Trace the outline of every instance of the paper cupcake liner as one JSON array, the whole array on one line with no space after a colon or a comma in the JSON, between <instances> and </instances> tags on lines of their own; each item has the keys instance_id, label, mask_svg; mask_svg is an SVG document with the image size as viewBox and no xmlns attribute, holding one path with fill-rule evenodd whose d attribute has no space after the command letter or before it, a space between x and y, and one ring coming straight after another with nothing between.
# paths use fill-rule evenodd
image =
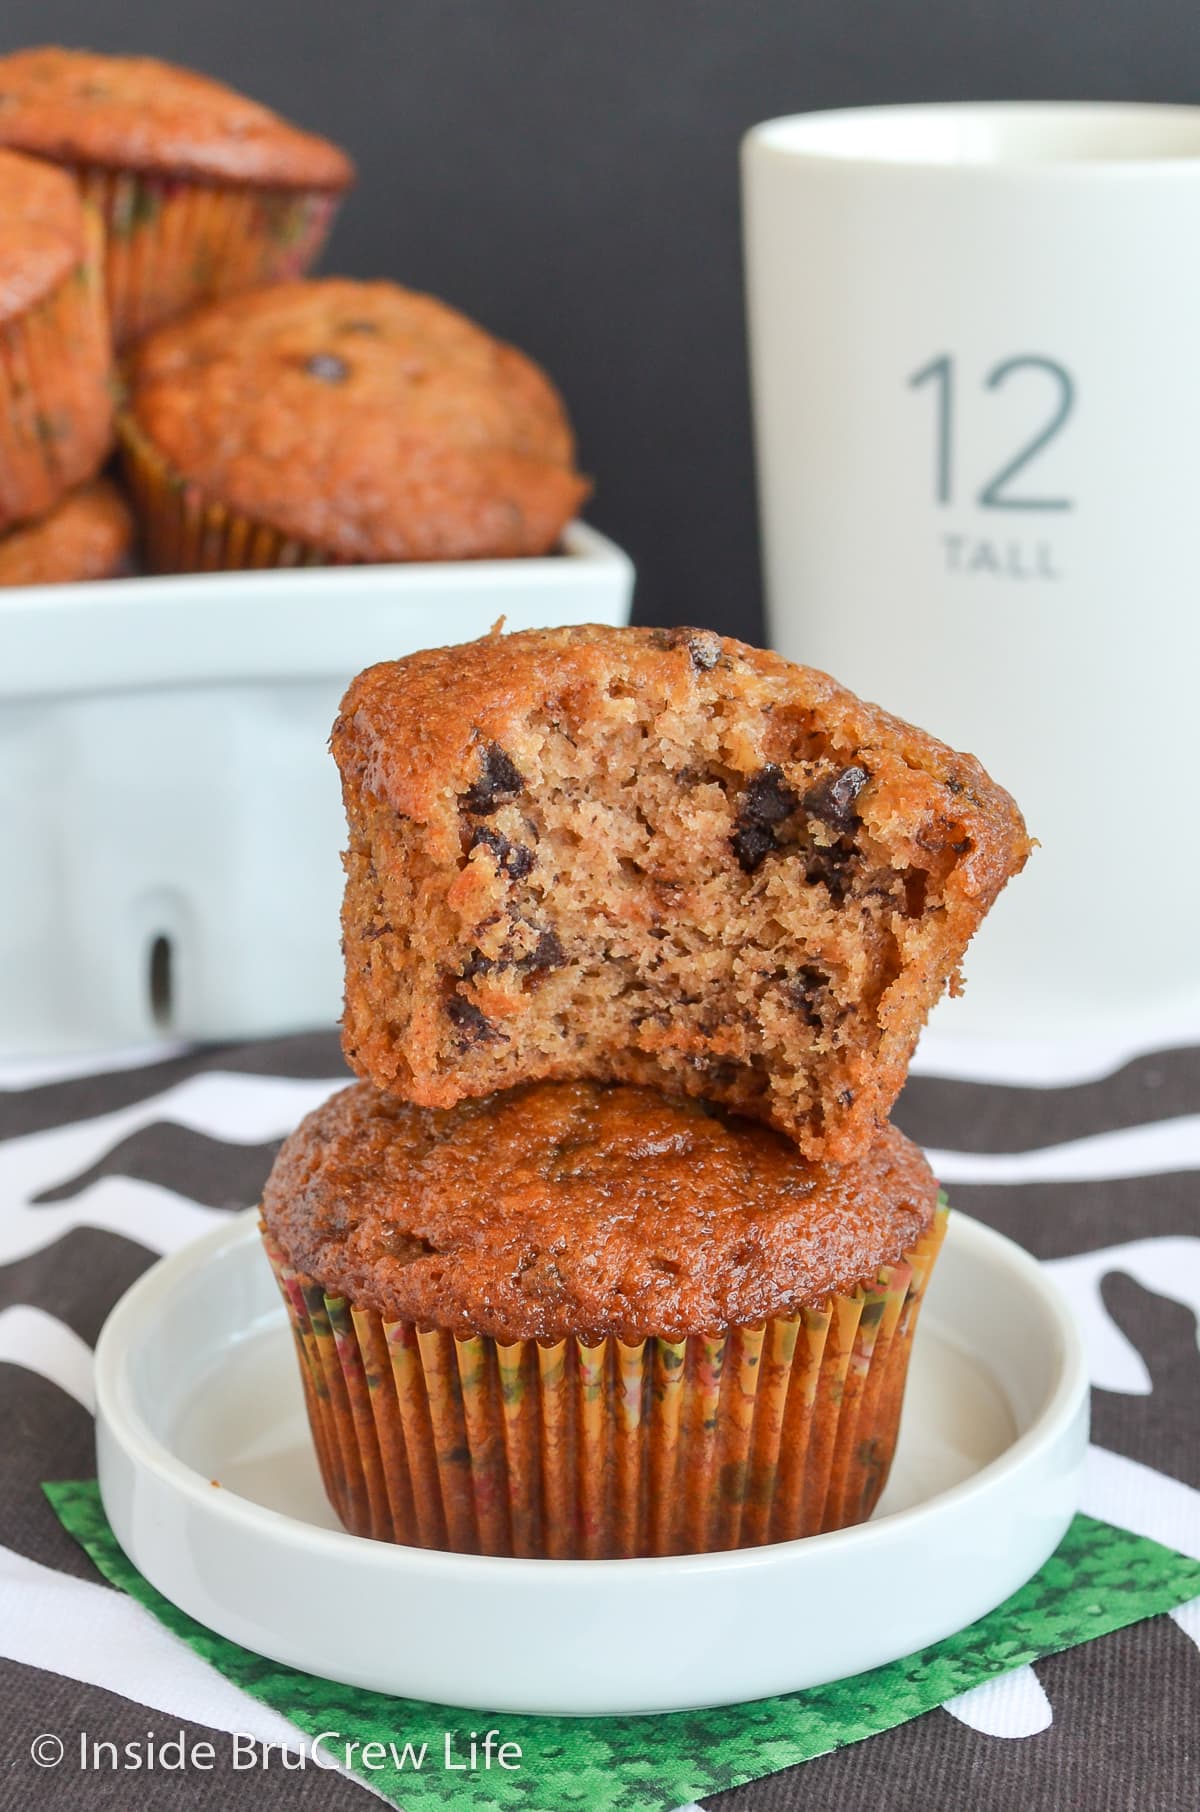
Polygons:
<instances>
[{"instance_id":1,"label":"paper cupcake liner","mask_svg":"<svg viewBox=\"0 0 1200 1812\"><path fill-rule=\"evenodd\" d=\"M909 1355L921 1300L944 1234L946 1210L941 1206L929 1231L898 1263L881 1269L874 1283L795 1316L682 1341L505 1343L390 1321L332 1295L290 1264L265 1228L263 1239L293 1327L311 1429L327 1496L347 1530L360 1535L433 1549L551 1558L607 1558L704 1552L760 1545L847 1526L869 1517L884 1487L895 1447Z\"/></svg>"},{"instance_id":2,"label":"paper cupcake liner","mask_svg":"<svg viewBox=\"0 0 1200 1812\"><path fill-rule=\"evenodd\" d=\"M315 261L329 233L341 197L313 191L228 186L85 165L74 170L84 194L99 210L107 230L106 282L114 343L120 349L151 329L198 304L261 285L301 277Z\"/></svg>"},{"instance_id":3,"label":"paper cupcake liner","mask_svg":"<svg viewBox=\"0 0 1200 1812\"><path fill-rule=\"evenodd\" d=\"M157 450L126 410L118 415L117 428L126 480L138 519L143 565L153 573L207 572L339 564L337 556L208 499L194 483L183 478Z\"/></svg>"},{"instance_id":4,"label":"paper cupcake liner","mask_svg":"<svg viewBox=\"0 0 1200 1812\"><path fill-rule=\"evenodd\" d=\"M103 229L92 208L84 208L85 253L81 264L47 297L0 326L0 528L47 513L72 488L94 476L112 445L111 357L102 281Z\"/></svg>"}]
</instances>

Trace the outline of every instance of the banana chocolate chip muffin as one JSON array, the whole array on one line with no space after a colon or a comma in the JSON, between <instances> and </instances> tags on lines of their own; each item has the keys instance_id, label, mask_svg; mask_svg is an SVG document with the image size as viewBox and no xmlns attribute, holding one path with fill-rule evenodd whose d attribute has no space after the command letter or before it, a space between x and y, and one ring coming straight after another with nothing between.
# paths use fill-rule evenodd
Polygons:
<instances>
[{"instance_id":1,"label":"banana chocolate chip muffin","mask_svg":"<svg viewBox=\"0 0 1200 1812\"><path fill-rule=\"evenodd\" d=\"M612 1078L706 1097L779 1127L811 1158L854 1160L880 1135L928 1010L957 974L969 938L1030 847L1018 808L975 761L856 697L822 674L703 630L579 628L501 635L372 667L351 684L332 735L350 825L344 902L345 1050L352 1068L381 1088L433 1107L541 1078Z\"/></svg>"},{"instance_id":2,"label":"banana chocolate chip muffin","mask_svg":"<svg viewBox=\"0 0 1200 1812\"><path fill-rule=\"evenodd\" d=\"M572 434L559 395L536 364L441 302L388 283L330 279L272 287L202 310L140 342L128 363L128 402L121 429L150 565L160 571L308 563L437 560L536 555L551 550L589 489L575 468Z\"/></svg>"},{"instance_id":3,"label":"banana chocolate chip muffin","mask_svg":"<svg viewBox=\"0 0 1200 1812\"><path fill-rule=\"evenodd\" d=\"M70 493L65 500L41 520L11 530L0 538L0 587L52 584L113 578L129 569L133 544L133 520L128 505L116 486L104 478Z\"/></svg>"},{"instance_id":4,"label":"banana chocolate chip muffin","mask_svg":"<svg viewBox=\"0 0 1200 1812\"><path fill-rule=\"evenodd\" d=\"M29 158L0 150L0 530L51 510L70 488L91 478L104 460L112 441L111 355L98 262L101 252L101 227L67 174Z\"/></svg>"},{"instance_id":5,"label":"banana chocolate chip muffin","mask_svg":"<svg viewBox=\"0 0 1200 1812\"><path fill-rule=\"evenodd\" d=\"M193 305L257 285L303 275L325 241L340 196L354 179L353 165L342 150L206 76L147 57L104 56L73 49L39 46L0 58L0 142L68 167L104 217L107 230L107 287L114 337L119 346Z\"/></svg>"},{"instance_id":6,"label":"banana chocolate chip muffin","mask_svg":"<svg viewBox=\"0 0 1200 1812\"><path fill-rule=\"evenodd\" d=\"M891 1128L852 1166L811 1165L777 1132L647 1090L580 1082L535 1084L441 1111L417 1108L360 1083L326 1101L284 1142L262 1197L265 1240L293 1321L312 1428L329 1496L348 1529L378 1538L470 1551L580 1557L697 1552L780 1540L860 1521L874 1508L891 1464L917 1307L944 1228L935 1184L922 1155Z\"/></svg>"}]
</instances>

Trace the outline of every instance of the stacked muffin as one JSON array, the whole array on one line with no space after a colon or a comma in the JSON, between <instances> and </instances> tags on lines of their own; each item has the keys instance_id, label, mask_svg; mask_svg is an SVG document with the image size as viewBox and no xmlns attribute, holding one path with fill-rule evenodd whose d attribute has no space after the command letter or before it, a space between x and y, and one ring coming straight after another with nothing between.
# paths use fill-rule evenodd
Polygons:
<instances>
[{"instance_id":1,"label":"stacked muffin","mask_svg":"<svg viewBox=\"0 0 1200 1812\"><path fill-rule=\"evenodd\" d=\"M589 488L575 469L572 435L559 396L535 364L439 302L386 283L302 280L323 245L354 168L343 151L207 77L153 60L41 47L0 58L0 196L6 221L0 252L0 329L8 350L0 375L0 527L37 520L12 549L0 541L0 585L104 577L126 566L134 522L111 488L82 491L58 519L71 488L94 477L112 445L113 352L122 356L119 432L144 566L165 573L341 562L458 559L541 554L552 549Z\"/></svg>"},{"instance_id":2,"label":"stacked muffin","mask_svg":"<svg viewBox=\"0 0 1200 1812\"><path fill-rule=\"evenodd\" d=\"M346 1056L362 1080L327 1103L285 1143L263 1196L264 1235L295 1329L310 1419L328 1495L348 1529L380 1538L483 1553L591 1557L697 1552L791 1538L861 1521L876 1505L890 1466L917 1310L943 1232L944 1212L924 1158L887 1120L928 1008L956 975L968 939L1030 847L1016 806L975 763L806 669L703 631L582 628L492 637L369 669L350 688L333 734L350 827L344 912Z\"/></svg>"}]
</instances>

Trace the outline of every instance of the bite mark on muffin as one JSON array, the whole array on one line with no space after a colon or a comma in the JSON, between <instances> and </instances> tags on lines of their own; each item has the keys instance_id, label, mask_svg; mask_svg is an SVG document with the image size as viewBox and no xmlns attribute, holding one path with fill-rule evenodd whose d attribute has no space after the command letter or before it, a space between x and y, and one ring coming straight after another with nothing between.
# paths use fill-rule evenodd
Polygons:
<instances>
[{"instance_id":1,"label":"bite mark on muffin","mask_svg":"<svg viewBox=\"0 0 1200 1812\"><path fill-rule=\"evenodd\" d=\"M599 1075L710 1099L781 1128L811 1157L851 1158L886 1117L926 1010L954 975L968 936L1029 846L1013 803L978 770L975 807L945 783L970 771L970 761L847 694L825 677L730 643L714 665L696 668L679 632L589 628L499 637L371 671L349 696L334 742L359 855L349 865L345 924L390 922L389 963L347 983L348 1036L358 1069L386 1088L395 1062L416 1097L436 1106L542 1078ZM484 1023L446 1021L446 976Z\"/></svg>"}]
</instances>

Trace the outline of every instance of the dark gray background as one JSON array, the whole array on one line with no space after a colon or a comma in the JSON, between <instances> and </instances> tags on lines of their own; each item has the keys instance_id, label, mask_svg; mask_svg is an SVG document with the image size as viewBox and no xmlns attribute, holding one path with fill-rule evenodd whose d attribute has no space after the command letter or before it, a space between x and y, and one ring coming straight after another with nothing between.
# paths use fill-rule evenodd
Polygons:
<instances>
[{"instance_id":1,"label":"dark gray background","mask_svg":"<svg viewBox=\"0 0 1200 1812\"><path fill-rule=\"evenodd\" d=\"M48 41L174 57L221 77L348 147L361 171L325 259L325 269L388 277L441 294L538 357L562 385L578 427L583 464L597 482L590 517L627 547L638 563L640 620L702 622L755 639L761 627L738 231L737 145L755 119L808 108L901 100L981 98L1196 99L1200 13L1178 0L928 0L870 6L862 0L334 0L109 0L1 0L0 49Z\"/></svg>"}]
</instances>

